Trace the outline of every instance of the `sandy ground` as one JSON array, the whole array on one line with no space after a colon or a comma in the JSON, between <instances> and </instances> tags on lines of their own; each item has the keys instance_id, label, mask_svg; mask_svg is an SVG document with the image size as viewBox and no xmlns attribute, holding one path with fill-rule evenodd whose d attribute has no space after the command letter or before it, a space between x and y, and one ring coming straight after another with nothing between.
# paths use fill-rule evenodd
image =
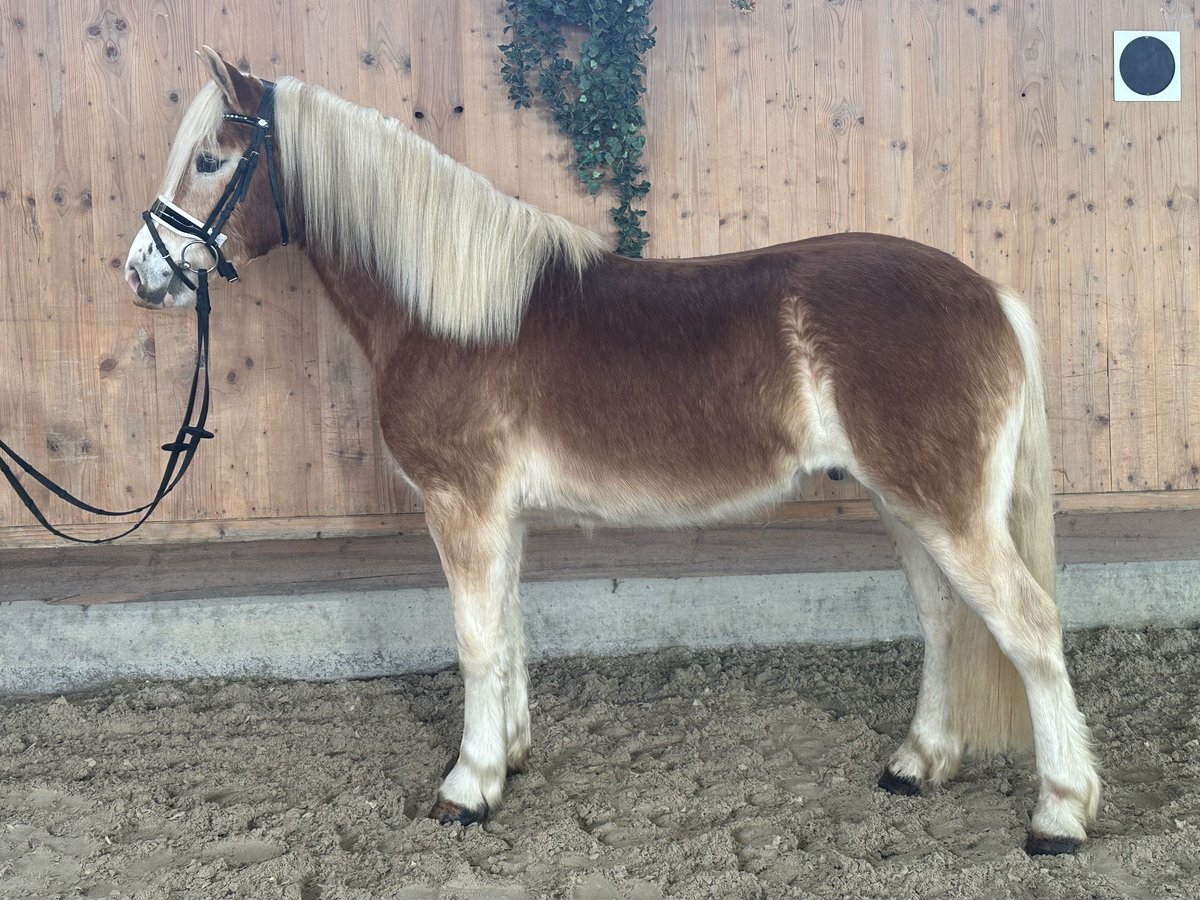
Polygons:
<instances>
[{"instance_id":1,"label":"sandy ground","mask_svg":"<svg viewBox=\"0 0 1200 900\"><path fill-rule=\"evenodd\" d=\"M483 827L441 827L423 818L458 736L462 686L454 672L332 684L255 681L137 682L70 697L0 700L0 897L7 898L391 898L656 897L1037 898L1200 897L1200 631L1103 632L1069 636L1069 662L1102 757L1107 791L1093 839L1077 857L1028 859L1021 849L1035 785L1027 758L974 761L950 787L925 798L894 798L874 787L883 760L905 730L915 697L921 647L909 642L857 649L789 648L718 653L674 650L625 658L557 661L533 668L535 750L529 771L510 780L505 806Z\"/></svg>"}]
</instances>

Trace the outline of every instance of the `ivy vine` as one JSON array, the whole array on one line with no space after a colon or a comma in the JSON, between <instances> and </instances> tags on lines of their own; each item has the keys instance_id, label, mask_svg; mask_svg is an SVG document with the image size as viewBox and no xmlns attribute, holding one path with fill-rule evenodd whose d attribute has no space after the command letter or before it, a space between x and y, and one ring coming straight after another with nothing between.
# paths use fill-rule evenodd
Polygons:
<instances>
[{"instance_id":1,"label":"ivy vine","mask_svg":"<svg viewBox=\"0 0 1200 900\"><path fill-rule=\"evenodd\" d=\"M617 253L638 258L650 236L641 226L646 212L641 202L651 188L642 168L644 112L640 104L644 91L645 53L656 44L649 17L652 0L507 0L505 32L511 39L499 48L505 54L501 74L516 109L532 106L531 77L560 130L573 142L575 173L593 196L607 183L615 187L619 204L609 210L618 232ZM565 33L581 29L585 35L575 61L567 56L568 42ZM731 8L742 13L754 12L756 0L729 0Z\"/></svg>"},{"instance_id":2,"label":"ivy vine","mask_svg":"<svg viewBox=\"0 0 1200 900\"><path fill-rule=\"evenodd\" d=\"M605 183L615 186L618 205L609 210L618 232L617 253L639 257L650 235L640 226L645 213L641 202L650 188L642 166L644 112L640 104L645 76L644 55L655 43L648 16L652 0L507 0L506 23L510 42L500 47L505 59L501 73L516 109L531 107L532 100L531 77L535 77L537 89L561 131L573 142L575 172L590 193L597 194ZM586 33L575 61L567 57L566 31L581 29Z\"/></svg>"}]
</instances>

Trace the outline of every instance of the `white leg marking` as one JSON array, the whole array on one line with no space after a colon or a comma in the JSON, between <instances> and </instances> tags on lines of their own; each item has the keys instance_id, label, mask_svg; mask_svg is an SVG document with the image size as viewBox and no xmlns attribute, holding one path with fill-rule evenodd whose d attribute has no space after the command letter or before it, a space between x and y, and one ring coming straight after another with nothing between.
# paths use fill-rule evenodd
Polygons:
<instances>
[{"instance_id":1,"label":"white leg marking","mask_svg":"<svg viewBox=\"0 0 1200 900\"><path fill-rule=\"evenodd\" d=\"M1040 794L1031 819L1032 832L1047 836L1085 840L1087 823L1095 817L1099 801L1100 783L1087 726L1077 706L1065 666L1059 617L1052 599L1031 576L1006 533L1001 535L977 534L934 550L956 590L986 623L1001 648L1020 673L1027 692L1034 733Z\"/></svg>"},{"instance_id":2,"label":"white leg marking","mask_svg":"<svg viewBox=\"0 0 1200 900\"><path fill-rule=\"evenodd\" d=\"M460 667L464 683L464 726L458 759L440 788L441 799L477 813L499 806L507 771L509 725L505 701L515 687L509 671L514 656L524 650L513 646L511 626L505 623L507 596L515 596L515 583L520 561L520 525L499 517L483 523L471 515L429 516L452 593ZM516 679L516 689L523 693L524 678ZM518 720L513 730L522 729ZM524 715L526 734L528 718Z\"/></svg>"},{"instance_id":3,"label":"white leg marking","mask_svg":"<svg viewBox=\"0 0 1200 900\"><path fill-rule=\"evenodd\" d=\"M875 505L896 547L914 599L925 638L922 678L916 709L907 738L892 756L887 768L894 774L934 786L942 784L956 774L963 754L963 741L951 732L947 674L954 604L958 602L952 593L949 581L912 530L899 521L875 495Z\"/></svg>"},{"instance_id":4,"label":"white leg marking","mask_svg":"<svg viewBox=\"0 0 1200 900\"><path fill-rule=\"evenodd\" d=\"M519 585L524 533L524 525L515 525L506 556L507 568L502 617L502 623L505 652L504 690L505 712L505 729L507 745L507 769L518 772L524 768L530 751L531 741L528 695L527 651L519 589Z\"/></svg>"}]
</instances>

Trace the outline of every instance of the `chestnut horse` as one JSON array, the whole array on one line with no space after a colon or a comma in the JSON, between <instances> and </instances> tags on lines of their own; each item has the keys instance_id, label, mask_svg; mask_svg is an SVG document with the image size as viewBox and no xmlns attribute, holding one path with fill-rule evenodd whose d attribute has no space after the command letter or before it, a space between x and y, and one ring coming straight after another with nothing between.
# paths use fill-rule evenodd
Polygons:
<instances>
[{"instance_id":1,"label":"chestnut horse","mask_svg":"<svg viewBox=\"0 0 1200 900\"><path fill-rule=\"evenodd\" d=\"M631 260L611 254L597 234L507 196L398 122L287 77L275 85L271 128L286 220L373 369L383 437L403 476L419 491L450 587L465 696L463 739L430 814L442 822L476 823L499 804L508 774L524 767L531 749L524 640L518 592L525 512L543 509L588 522L678 526L740 515L783 499L803 474L838 466L866 487L897 546L926 635L923 675L910 732L885 766L879 785L896 793L920 793L954 776L967 747L985 751L1034 741L1040 785L1026 848L1032 853L1073 852L1097 810L1100 785L1088 731L1067 675L1054 592L1054 552L1047 425L1035 326L1023 302L945 253L910 241L870 234L837 234L741 253L691 260ZM161 194L196 217L215 204L248 142L265 85L204 48L212 79L189 107L170 154ZM145 308L194 304L176 265L210 265L202 245L163 231L172 266L144 227L130 249L126 277ZM223 251L233 263L259 257L281 241L269 178L260 171L225 226Z\"/></svg>"}]
</instances>

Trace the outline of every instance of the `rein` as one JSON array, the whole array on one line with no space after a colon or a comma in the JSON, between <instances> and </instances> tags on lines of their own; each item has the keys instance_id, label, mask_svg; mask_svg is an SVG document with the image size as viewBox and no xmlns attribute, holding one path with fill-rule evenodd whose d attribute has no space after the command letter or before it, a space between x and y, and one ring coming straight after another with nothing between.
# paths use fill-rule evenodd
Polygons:
<instances>
[{"instance_id":1,"label":"rein","mask_svg":"<svg viewBox=\"0 0 1200 900\"><path fill-rule=\"evenodd\" d=\"M208 287L208 273L215 269L218 275L231 282L239 279L236 270L220 249L226 238L221 232L239 202L244 199L260 157L260 149L264 147L271 190L280 225L281 244L287 245L289 236L281 192L271 150L271 132L274 110L274 83L263 81L264 92L255 117L232 113L223 114L226 121L249 126L252 130L250 142L238 163L237 169L205 222L201 223L161 196L142 215L154 245L177 278L196 294L197 338L196 362L183 421L173 441L161 446L169 455L154 498L144 505L121 511L108 510L83 502L34 467L0 438L0 471L37 522L54 535L75 543L100 544L118 540L141 527L187 472L201 441L215 437L205 426L210 407L209 352L209 321L211 309ZM107 538L87 539L67 534L50 523L4 457L64 502L86 512L107 517L120 517L142 513L136 522L126 530ZM158 223L190 240L176 261L158 232ZM213 266L195 269L186 259L187 250L198 243L212 255Z\"/></svg>"}]
</instances>

